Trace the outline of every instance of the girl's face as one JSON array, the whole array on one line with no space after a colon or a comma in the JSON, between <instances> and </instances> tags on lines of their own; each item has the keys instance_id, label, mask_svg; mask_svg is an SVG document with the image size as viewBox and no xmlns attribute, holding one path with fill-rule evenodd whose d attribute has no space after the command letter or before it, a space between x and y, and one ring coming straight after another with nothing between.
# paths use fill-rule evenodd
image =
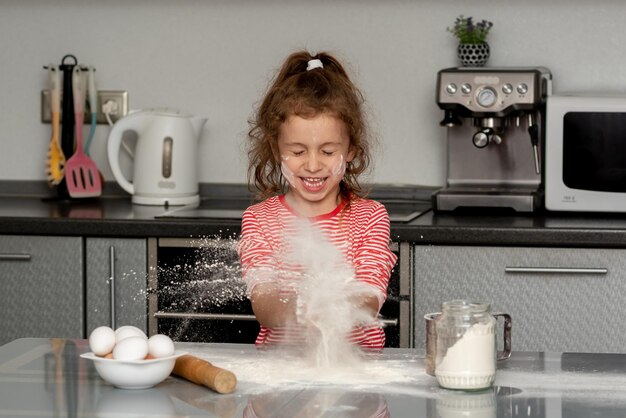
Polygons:
<instances>
[{"instance_id":1,"label":"girl's face","mask_svg":"<svg viewBox=\"0 0 626 418\"><path fill-rule=\"evenodd\" d=\"M302 215L309 217L317 216L330 212L335 209L340 200L339 194L340 190L339 185L344 175L347 163L353 159L354 153L350 146L349 136L345 124L340 120L328 114L320 114L311 118L305 118L291 115L281 126L278 137L278 149L282 172L290 187L286 197L289 204Z\"/></svg>"}]
</instances>

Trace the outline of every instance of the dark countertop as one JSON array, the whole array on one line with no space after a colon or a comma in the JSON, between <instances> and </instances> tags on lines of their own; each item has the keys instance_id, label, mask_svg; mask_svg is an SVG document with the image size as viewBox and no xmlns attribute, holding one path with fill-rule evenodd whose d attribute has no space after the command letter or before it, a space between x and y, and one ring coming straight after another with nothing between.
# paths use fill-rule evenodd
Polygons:
<instances>
[{"instance_id":1,"label":"dark countertop","mask_svg":"<svg viewBox=\"0 0 626 418\"><path fill-rule=\"evenodd\" d=\"M0 197L0 234L49 235L115 237L192 237L239 233L241 220L235 219L160 219L154 218L168 212L168 207L133 205L128 197L112 198L103 198L81 201L49 201L36 197ZM221 204L246 205L246 201L220 201Z\"/></svg>"},{"instance_id":2,"label":"dark countertop","mask_svg":"<svg viewBox=\"0 0 626 418\"><path fill-rule=\"evenodd\" d=\"M235 393L222 395L177 377L170 376L153 388L141 390L117 389L100 378L90 361L78 356L88 350L87 340L19 339L0 347L0 417L93 417L97 416L118 417L136 416L151 417L288 417L311 416L338 417L424 417L429 418L522 416L540 418L614 417L623 416L626 405L626 354L593 354L514 352L511 358L498 363L494 388L482 391L470 392L441 389L435 378L424 373L423 351L411 349L385 349L380 356L364 358L362 362L331 369L319 369L302 359L275 355L281 353L255 349L253 345L176 343L177 351L189 353L233 372L238 377Z\"/></svg>"},{"instance_id":3,"label":"dark countertop","mask_svg":"<svg viewBox=\"0 0 626 418\"><path fill-rule=\"evenodd\" d=\"M116 196L87 200L59 201L33 196L4 195L0 194L0 234L120 237L196 237L239 234L240 230L240 218L180 218L166 217L169 212L181 210L181 207L144 206L132 204L128 196ZM409 222L392 222L391 236L394 241L409 241L417 244L460 245L549 246L626 248L626 214L586 214L541 212L533 214L474 213L434 213L430 210ZM242 211L252 202L248 199L230 196L202 199L203 208ZM431 190L422 193L413 193L401 203L407 205L415 204L417 208L423 207ZM382 198L372 197L391 205L399 201L396 197L382 194Z\"/></svg>"},{"instance_id":4,"label":"dark countertop","mask_svg":"<svg viewBox=\"0 0 626 418\"><path fill-rule=\"evenodd\" d=\"M618 248L626 247L626 214L570 213L543 212L521 215L499 214L465 214L434 213L430 211L408 224L399 226L396 230L392 226L392 235L397 234L398 240L409 240L417 244L460 245L539 246Z\"/></svg>"}]
</instances>

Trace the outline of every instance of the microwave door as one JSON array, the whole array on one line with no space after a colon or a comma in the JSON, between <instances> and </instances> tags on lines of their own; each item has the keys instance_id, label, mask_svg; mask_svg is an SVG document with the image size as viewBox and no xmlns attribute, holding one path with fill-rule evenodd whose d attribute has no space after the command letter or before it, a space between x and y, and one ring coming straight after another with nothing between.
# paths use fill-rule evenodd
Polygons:
<instances>
[{"instance_id":1,"label":"microwave door","mask_svg":"<svg viewBox=\"0 0 626 418\"><path fill-rule=\"evenodd\" d=\"M620 112L569 112L564 115L563 122L563 182L569 189L599 192L609 192L622 193L626 192L626 113Z\"/></svg>"}]
</instances>

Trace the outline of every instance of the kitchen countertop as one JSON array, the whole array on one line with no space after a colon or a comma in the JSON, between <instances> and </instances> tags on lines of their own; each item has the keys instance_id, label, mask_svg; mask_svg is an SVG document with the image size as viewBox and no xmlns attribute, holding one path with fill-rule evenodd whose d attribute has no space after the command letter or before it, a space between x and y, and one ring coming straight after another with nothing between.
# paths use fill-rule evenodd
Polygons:
<instances>
[{"instance_id":1,"label":"kitchen countertop","mask_svg":"<svg viewBox=\"0 0 626 418\"><path fill-rule=\"evenodd\" d=\"M356 367L319 371L313 376L304 367L290 369L284 357L272 356L277 353L257 350L251 345L178 343L176 349L204 358L217 366L233 371L238 378L237 390L232 394L221 395L177 377L170 377L153 388L144 390L118 390L98 377L91 361L80 358L78 354L88 351L86 340L62 340L63 351L55 354L50 339L18 339L0 347L0 417L99 417L229 417L393 417L511 417L515 416L553 418L602 417L623 416L626 405L626 354L590 354L514 352L510 359L499 362L494 389L475 392L452 391L440 388L434 377L424 374L422 351L407 349L387 349L378 357L369 357Z\"/></svg>"},{"instance_id":2,"label":"kitchen countertop","mask_svg":"<svg viewBox=\"0 0 626 418\"><path fill-rule=\"evenodd\" d=\"M163 215L182 207L145 206L132 204L127 195L80 200L62 201L32 196L4 195L0 194L0 234L87 236L118 237L194 237L234 235L240 233L240 219L228 218L176 218ZM540 212L531 214L496 213L492 212L435 213L431 210L408 222L392 222L391 235L393 240L413 242L417 244L460 245L549 246L626 248L626 214L593 214ZM249 199L227 196L221 197L214 194L212 198L202 198L202 205L206 208L242 211L251 203ZM422 207L432 189L425 189L421 194L414 192L402 202ZM400 201L383 196L380 200L384 203Z\"/></svg>"}]
</instances>

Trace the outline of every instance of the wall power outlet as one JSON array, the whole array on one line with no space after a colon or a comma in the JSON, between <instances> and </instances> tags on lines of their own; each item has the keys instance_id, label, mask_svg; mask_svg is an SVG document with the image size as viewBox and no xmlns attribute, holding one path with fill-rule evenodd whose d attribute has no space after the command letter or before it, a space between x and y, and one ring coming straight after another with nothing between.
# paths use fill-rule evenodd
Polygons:
<instances>
[{"instance_id":1,"label":"wall power outlet","mask_svg":"<svg viewBox=\"0 0 626 418\"><path fill-rule=\"evenodd\" d=\"M105 91L101 90L97 92L97 106L98 106L96 119L98 124L109 124L103 110L105 103L109 103L113 110L110 114L113 123L128 113L128 91ZM41 90L41 119L42 123L52 123L52 116L50 104L50 90ZM88 98L84 106L84 124L91 124L91 111ZM60 121L62 121L62 105L61 104ZM61 103L63 102L63 96L61 92Z\"/></svg>"}]
</instances>

